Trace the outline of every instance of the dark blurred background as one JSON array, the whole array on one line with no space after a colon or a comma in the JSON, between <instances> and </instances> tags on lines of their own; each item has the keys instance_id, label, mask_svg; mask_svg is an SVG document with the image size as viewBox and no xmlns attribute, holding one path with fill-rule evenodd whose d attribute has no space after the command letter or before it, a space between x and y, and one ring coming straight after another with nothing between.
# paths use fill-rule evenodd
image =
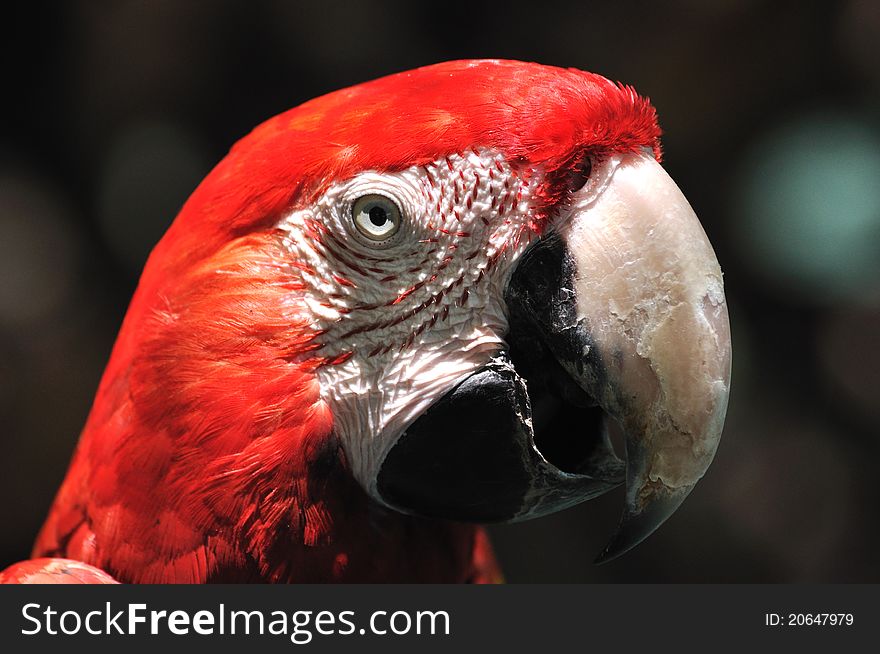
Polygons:
<instances>
[{"instance_id":1,"label":"dark blurred background","mask_svg":"<svg viewBox=\"0 0 880 654\"><path fill-rule=\"evenodd\" d=\"M410 67L456 58L504 57L586 69L632 84L656 104L665 132L665 164L699 214L725 271L734 342L733 384L727 426L714 465L681 510L646 543L616 562L598 568L590 563L613 529L623 497L615 494L536 522L492 528L508 581L700 581L839 582L880 581L880 110L880 3L870 0L830 3L745 0L588 3L534 2L517 10L499 2L455 8L449 3L182 2L134 2L61 2L51 10L24 2L4 19L0 159L0 498L0 567L26 556L67 465L142 264L190 191L233 142L262 120L318 94Z\"/></svg>"}]
</instances>

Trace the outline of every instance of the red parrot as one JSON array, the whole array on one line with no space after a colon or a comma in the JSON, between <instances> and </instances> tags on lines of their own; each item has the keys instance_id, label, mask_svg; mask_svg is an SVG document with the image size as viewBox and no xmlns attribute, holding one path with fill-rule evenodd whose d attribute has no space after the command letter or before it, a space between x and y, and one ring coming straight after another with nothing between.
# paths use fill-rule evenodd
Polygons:
<instances>
[{"instance_id":1,"label":"red parrot","mask_svg":"<svg viewBox=\"0 0 880 654\"><path fill-rule=\"evenodd\" d=\"M618 529L601 559L617 556L645 538L673 512L710 465L720 437L729 389L730 337L720 267L699 222L681 192L660 165L660 134L653 106L633 89L588 72L513 61L451 61L385 77L311 100L264 123L236 144L195 190L146 263L70 466L33 550L34 559L0 572L0 581L165 582L493 582L501 578L482 523L522 520L558 511L626 483L626 506ZM626 463L616 455L609 434L614 421L625 435Z\"/></svg>"}]
</instances>

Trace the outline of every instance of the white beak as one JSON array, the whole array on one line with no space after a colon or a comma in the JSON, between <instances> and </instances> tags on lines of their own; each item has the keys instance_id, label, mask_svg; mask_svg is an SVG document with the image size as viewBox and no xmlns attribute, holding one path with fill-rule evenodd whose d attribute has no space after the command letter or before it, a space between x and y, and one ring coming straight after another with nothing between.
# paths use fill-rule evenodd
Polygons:
<instances>
[{"instance_id":1,"label":"white beak","mask_svg":"<svg viewBox=\"0 0 880 654\"><path fill-rule=\"evenodd\" d=\"M558 230L576 264L575 291L578 313L597 348L605 371L601 381L594 375L582 379L585 389L620 424L626 435L627 461L626 507L617 533L599 559L605 561L621 554L645 538L677 508L710 465L719 442L727 406L731 361L730 332L721 271L716 256L691 206L665 170L649 154L633 154L606 163L604 188L585 192Z\"/></svg>"}]
</instances>

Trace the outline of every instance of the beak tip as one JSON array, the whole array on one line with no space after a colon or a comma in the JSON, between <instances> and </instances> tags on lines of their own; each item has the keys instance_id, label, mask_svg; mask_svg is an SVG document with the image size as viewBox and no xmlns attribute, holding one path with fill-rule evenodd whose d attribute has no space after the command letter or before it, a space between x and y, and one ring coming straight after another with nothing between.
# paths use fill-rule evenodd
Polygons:
<instances>
[{"instance_id":1,"label":"beak tip","mask_svg":"<svg viewBox=\"0 0 880 654\"><path fill-rule=\"evenodd\" d=\"M613 542L609 542L601 553L594 559L593 564L596 565L602 565L611 562L624 552L617 552L613 546Z\"/></svg>"},{"instance_id":2,"label":"beak tip","mask_svg":"<svg viewBox=\"0 0 880 654\"><path fill-rule=\"evenodd\" d=\"M645 503L640 511L636 509L633 503L628 502L617 528L603 551L594 559L594 564L599 565L611 562L629 551L646 539L678 509L695 485L690 485L672 490L665 489L651 498Z\"/></svg>"}]
</instances>

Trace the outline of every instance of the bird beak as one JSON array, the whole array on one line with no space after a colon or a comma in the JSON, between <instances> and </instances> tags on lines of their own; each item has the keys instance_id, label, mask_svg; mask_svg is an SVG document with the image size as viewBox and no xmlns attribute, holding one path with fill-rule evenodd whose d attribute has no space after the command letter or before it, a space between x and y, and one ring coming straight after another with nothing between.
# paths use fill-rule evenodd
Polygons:
<instances>
[{"instance_id":1,"label":"bird beak","mask_svg":"<svg viewBox=\"0 0 880 654\"><path fill-rule=\"evenodd\" d=\"M668 174L648 153L615 158L605 163L598 182L576 197L570 215L516 273L512 285L514 301L559 363L623 430L626 444L626 505L618 529L597 561L610 561L642 541L676 510L710 465L719 442L727 406L731 360L730 330L720 268L713 250L691 206ZM562 293L548 301L548 292L536 293L535 282L526 280L544 262L561 256L546 254L561 244Z\"/></svg>"},{"instance_id":2,"label":"bird beak","mask_svg":"<svg viewBox=\"0 0 880 654\"><path fill-rule=\"evenodd\" d=\"M575 194L564 215L557 216L547 234L527 250L512 273L505 295L509 321L506 350L458 385L406 430L383 464L377 489L386 504L429 515L481 521L516 521L550 513L606 492L626 480L626 504L619 527L598 561L608 561L640 543L674 512L706 471L717 449L727 406L731 357L730 334L720 267L700 223L681 191L651 155L639 153L613 157L596 167L590 183ZM625 435L626 466L616 457L609 435L610 420L617 423Z\"/></svg>"}]
</instances>

